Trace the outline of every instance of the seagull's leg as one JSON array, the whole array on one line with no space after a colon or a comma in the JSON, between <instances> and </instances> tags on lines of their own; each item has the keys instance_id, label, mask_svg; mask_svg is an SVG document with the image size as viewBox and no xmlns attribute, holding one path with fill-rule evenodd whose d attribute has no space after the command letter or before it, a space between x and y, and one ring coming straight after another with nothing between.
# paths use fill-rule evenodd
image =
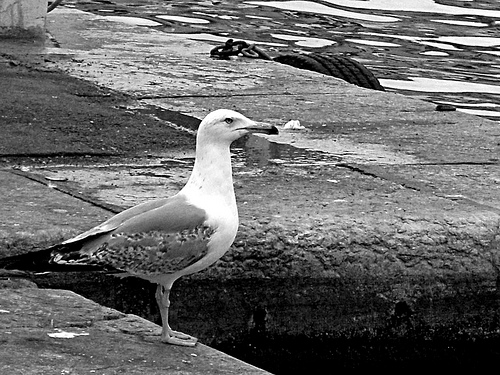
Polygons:
<instances>
[{"instance_id":1,"label":"seagull's leg","mask_svg":"<svg viewBox=\"0 0 500 375\"><path fill-rule=\"evenodd\" d=\"M180 332L174 331L171 329L168 323L168 316L170 303L169 298L170 288L167 288L162 285L158 284L155 296L158 304L161 316L162 322L162 328L161 341L167 343L176 345L189 346L193 346L197 343L197 338L191 336Z\"/></svg>"}]
</instances>

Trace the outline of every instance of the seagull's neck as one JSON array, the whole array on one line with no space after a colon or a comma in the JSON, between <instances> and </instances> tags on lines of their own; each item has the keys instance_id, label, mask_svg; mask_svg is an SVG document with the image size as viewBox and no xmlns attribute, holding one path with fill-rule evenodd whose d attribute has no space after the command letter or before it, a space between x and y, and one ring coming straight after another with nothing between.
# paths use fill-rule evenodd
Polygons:
<instances>
[{"instance_id":1,"label":"seagull's neck","mask_svg":"<svg viewBox=\"0 0 500 375\"><path fill-rule=\"evenodd\" d=\"M234 193L230 152L229 146L223 145L206 144L198 142L194 167L191 176L182 191L190 197L196 197L200 200L208 200L221 202L235 209L236 203Z\"/></svg>"}]
</instances>

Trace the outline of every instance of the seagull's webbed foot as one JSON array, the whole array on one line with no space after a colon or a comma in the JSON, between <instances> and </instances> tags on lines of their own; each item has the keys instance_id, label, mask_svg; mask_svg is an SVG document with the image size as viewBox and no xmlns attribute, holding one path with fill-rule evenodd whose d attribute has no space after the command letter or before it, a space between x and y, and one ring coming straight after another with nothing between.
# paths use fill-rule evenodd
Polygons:
<instances>
[{"instance_id":1,"label":"seagull's webbed foot","mask_svg":"<svg viewBox=\"0 0 500 375\"><path fill-rule=\"evenodd\" d=\"M184 346L189 346L191 347L196 345L198 339L192 336L179 332L171 330L168 331L170 332L162 333L161 340L161 341L165 343Z\"/></svg>"}]
</instances>

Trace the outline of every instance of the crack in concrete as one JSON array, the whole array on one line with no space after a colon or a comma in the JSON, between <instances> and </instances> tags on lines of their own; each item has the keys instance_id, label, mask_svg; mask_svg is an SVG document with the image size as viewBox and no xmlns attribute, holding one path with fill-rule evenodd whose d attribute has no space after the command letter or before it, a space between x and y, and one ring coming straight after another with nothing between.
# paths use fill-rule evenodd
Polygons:
<instances>
[{"instance_id":1,"label":"crack in concrete","mask_svg":"<svg viewBox=\"0 0 500 375\"><path fill-rule=\"evenodd\" d=\"M233 92L226 94L216 94L216 93L192 95L134 95L134 98L138 100L163 99L188 98L212 98L241 97L259 97L257 96L265 97L274 96L272 97L281 96L294 96L298 94L296 93L288 92L268 94L258 93L242 93ZM307 93L310 95L325 95L325 92L320 92L318 93Z\"/></svg>"},{"instance_id":2,"label":"crack in concrete","mask_svg":"<svg viewBox=\"0 0 500 375\"><path fill-rule=\"evenodd\" d=\"M411 163L405 164L403 165L414 166L445 166L450 165L454 166L467 165L473 166L480 165L478 166L485 165L499 165L500 167L500 161L476 161L478 162L472 161L459 161L457 162L445 162L423 163Z\"/></svg>"},{"instance_id":3,"label":"crack in concrete","mask_svg":"<svg viewBox=\"0 0 500 375\"><path fill-rule=\"evenodd\" d=\"M103 152L41 152L39 153L0 153L0 157L13 158L34 158L57 157L116 157L121 155L117 153Z\"/></svg>"},{"instance_id":4,"label":"crack in concrete","mask_svg":"<svg viewBox=\"0 0 500 375\"><path fill-rule=\"evenodd\" d=\"M56 185L52 181L48 181L43 175L36 174L32 172L25 172L20 170L12 169L4 169L6 172L14 174L28 179L54 189L64 194L66 194L80 200L110 212L116 214L124 210L124 208L120 206L103 202L80 193L73 190L69 188Z\"/></svg>"},{"instance_id":5,"label":"crack in concrete","mask_svg":"<svg viewBox=\"0 0 500 375\"><path fill-rule=\"evenodd\" d=\"M436 192L436 190L418 182L406 180L389 173L382 173L379 171L374 171L373 167L367 166L356 165L345 163L340 163L336 166L342 167L369 177L377 178L396 183L405 188L416 191L431 194L435 196L457 202L460 202L466 204L488 211L500 214L500 208L482 203L462 195L452 194L448 194ZM424 165L429 166L452 165L497 165L497 163L463 162L449 163L445 162L443 163L411 164L403 164L406 165L417 165L415 166Z\"/></svg>"}]
</instances>

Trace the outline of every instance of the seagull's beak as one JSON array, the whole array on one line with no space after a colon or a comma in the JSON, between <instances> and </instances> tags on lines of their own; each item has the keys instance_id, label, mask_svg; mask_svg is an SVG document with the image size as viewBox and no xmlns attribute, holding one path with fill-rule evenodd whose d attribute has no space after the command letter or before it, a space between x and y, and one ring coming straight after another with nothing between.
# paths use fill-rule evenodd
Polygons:
<instances>
[{"instance_id":1,"label":"seagull's beak","mask_svg":"<svg viewBox=\"0 0 500 375\"><path fill-rule=\"evenodd\" d=\"M257 122L252 121L251 123L244 127L240 128L246 130L251 133L262 133L270 135L275 135L279 134L279 133L278 129L274 126L269 124Z\"/></svg>"}]
</instances>

